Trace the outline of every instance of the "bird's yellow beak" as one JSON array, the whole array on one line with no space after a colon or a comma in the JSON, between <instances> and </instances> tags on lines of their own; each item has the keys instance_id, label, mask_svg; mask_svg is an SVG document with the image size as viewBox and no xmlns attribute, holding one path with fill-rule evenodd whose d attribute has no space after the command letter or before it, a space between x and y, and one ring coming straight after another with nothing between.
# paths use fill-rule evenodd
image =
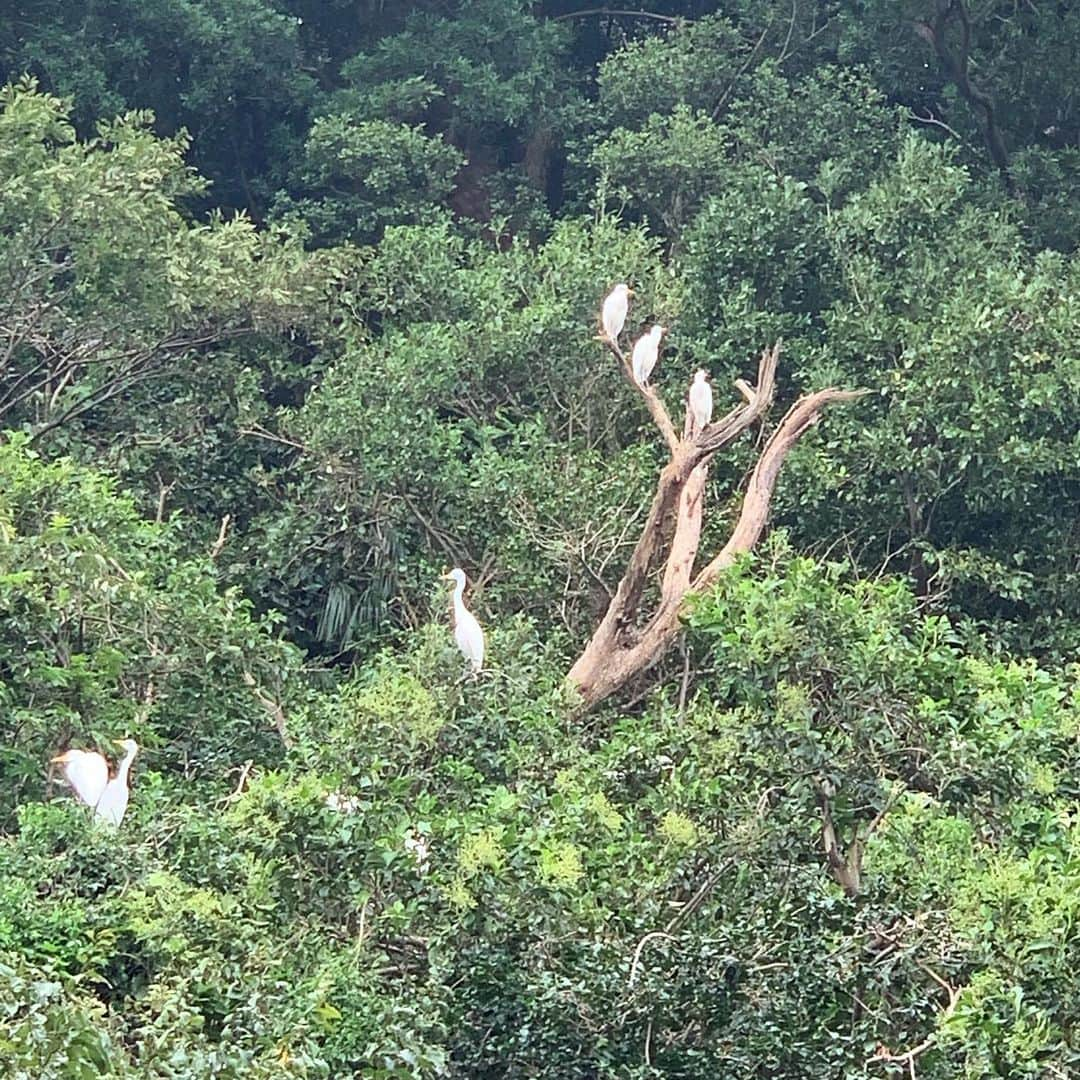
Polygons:
<instances>
[{"instance_id":1,"label":"bird's yellow beak","mask_svg":"<svg viewBox=\"0 0 1080 1080\"><path fill-rule=\"evenodd\" d=\"M627 291L629 296L633 296L637 295L635 290L629 287Z\"/></svg>"},{"instance_id":2,"label":"bird's yellow beak","mask_svg":"<svg viewBox=\"0 0 1080 1080\"><path fill-rule=\"evenodd\" d=\"M69 751L54 757L50 759L51 763L62 763L66 762L69 758Z\"/></svg>"},{"instance_id":3,"label":"bird's yellow beak","mask_svg":"<svg viewBox=\"0 0 1080 1080\"><path fill-rule=\"evenodd\" d=\"M115 745L122 747L126 746L125 745L125 740L114 739L113 741Z\"/></svg>"},{"instance_id":4,"label":"bird's yellow beak","mask_svg":"<svg viewBox=\"0 0 1080 1080\"><path fill-rule=\"evenodd\" d=\"M448 572L440 574L440 580L451 580L452 575Z\"/></svg>"}]
</instances>

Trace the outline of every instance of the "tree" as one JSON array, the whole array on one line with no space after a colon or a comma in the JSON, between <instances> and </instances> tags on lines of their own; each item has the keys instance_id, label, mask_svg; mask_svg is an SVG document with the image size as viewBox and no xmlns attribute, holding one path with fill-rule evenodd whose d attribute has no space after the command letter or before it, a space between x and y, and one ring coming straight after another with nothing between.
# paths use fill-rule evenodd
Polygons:
<instances>
[{"instance_id":1,"label":"tree","mask_svg":"<svg viewBox=\"0 0 1080 1080\"><path fill-rule=\"evenodd\" d=\"M1076 1071L1080 1006L1080 688L1077 684L1080 371L1075 4L900 0L672 0L608 5L556 0L99 0L92 6L30 0L0 9L0 64L44 80L7 89L0 103L0 594L0 1059L15 1080L377 1077L386 1080L489 1076L1035 1080ZM99 829L48 764L53 753L127 735L142 745L123 828ZM646 389L593 337L597 297L619 280L636 290L630 322L671 326L667 352ZM463 565L490 650L481 678L463 682L437 575ZM696 432L675 406L698 366L743 395L724 417ZM1009 192L989 153L986 101L1008 162Z\"/></svg>"},{"instance_id":2,"label":"tree","mask_svg":"<svg viewBox=\"0 0 1080 1080\"><path fill-rule=\"evenodd\" d=\"M303 21L289 10L292 5L271 0L178 3L171 0L147 3L111 0L82 11L34 0L8 15L0 13L0 82L30 73L51 93L71 98L73 121L81 137L92 137L98 119L136 110L153 112L161 135L189 134L194 165L213 182L212 196L203 190L193 201L234 211L241 208L261 219L287 156L294 152L302 136L319 83L308 59L318 55L319 44L305 41Z\"/></svg>"},{"instance_id":3,"label":"tree","mask_svg":"<svg viewBox=\"0 0 1080 1080\"><path fill-rule=\"evenodd\" d=\"M0 317L0 423L25 427L36 441L120 403L138 401L145 385L213 361L215 352L252 335L275 331L308 317L301 312L325 290L332 259L305 256L295 240L260 232L243 216L194 224L185 220L177 204L206 185L184 162L185 138L159 139L151 131L152 116L135 112L99 126L95 139L77 141L62 100L37 92L32 80L0 90L0 179L9 193L0 211L0 289L6 299Z\"/></svg>"},{"instance_id":4,"label":"tree","mask_svg":"<svg viewBox=\"0 0 1080 1080\"><path fill-rule=\"evenodd\" d=\"M109 477L65 459L46 462L30 449L26 436L15 435L0 445L0 608L4 615L0 644L0 674L6 713L1 728L7 749L1 767L0 823L8 829L19 806L42 794L42 763L73 740L85 746L105 731L146 741L160 762L192 756L201 760L201 779L212 777L238 754L271 761L282 752L278 698L298 666L298 653L274 635L275 615L257 616L236 589L219 589L213 562L219 551L188 557L183 553L183 523L142 520L131 498L117 492Z\"/></svg>"},{"instance_id":5,"label":"tree","mask_svg":"<svg viewBox=\"0 0 1080 1080\"><path fill-rule=\"evenodd\" d=\"M300 218L318 244L354 242L376 239L387 225L429 220L438 216L440 208L453 189L455 176L465 161L461 154L438 137L428 137L417 127L377 120L356 121L346 115L336 114L316 119L305 142L303 156L292 185L296 195L281 194L272 210L278 219Z\"/></svg>"},{"instance_id":6,"label":"tree","mask_svg":"<svg viewBox=\"0 0 1080 1080\"><path fill-rule=\"evenodd\" d=\"M694 574L703 521L706 482L711 458L766 414L774 398L780 343L762 352L755 387L741 380L736 384L746 402L697 432L688 407L680 438L655 388L636 384L628 360L615 343L608 343L628 379L637 386L671 455L661 473L643 529L627 568L602 620L567 676L587 708L597 704L638 674L653 667L676 639L687 594L707 590L738 556L752 550L765 528L772 493L785 456L831 403L853 400L858 393L831 388L802 397L790 409L764 447L749 479L740 514L727 544ZM664 567L659 596L651 613L643 619L641 610L652 571Z\"/></svg>"}]
</instances>

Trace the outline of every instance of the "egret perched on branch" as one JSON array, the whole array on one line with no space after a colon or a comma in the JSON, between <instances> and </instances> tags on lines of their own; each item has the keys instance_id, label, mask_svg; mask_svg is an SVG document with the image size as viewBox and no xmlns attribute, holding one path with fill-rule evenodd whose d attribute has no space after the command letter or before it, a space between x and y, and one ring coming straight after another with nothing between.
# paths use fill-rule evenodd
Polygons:
<instances>
[{"instance_id":1,"label":"egret perched on branch","mask_svg":"<svg viewBox=\"0 0 1080 1080\"><path fill-rule=\"evenodd\" d=\"M92 751L70 750L51 760L63 766L65 777L80 799L94 810L95 819L103 820L114 826L120 826L126 811L129 799L128 781L130 769L139 748L134 739L116 740L127 752L117 767L116 775L110 780L108 764L102 755Z\"/></svg>"},{"instance_id":2,"label":"egret perched on branch","mask_svg":"<svg viewBox=\"0 0 1080 1080\"><path fill-rule=\"evenodd\" d=\"M615 285L603 302L601 313L602 336L612 344L616 344L624 326L628 311L629 297L634 294L627 284L620 283Z\"/></svg>"},{"instance_id":3,"label":"egret perched on branch","mask_svg":"<svg viewBox=\"0 0 1080 1080\"><path fill-rule=\"evenodd\" d=\"M480 672L483 664L485 648L484 632L474 615L464 606L463 595L466 583L466 574L459 568L455 568L442 577L455 583L453 597L454 637L460 651L470 665L474 676Z\"/></svg>"},{"instance_id":4,"label":"egret perched on branch","mask_svg":"<svg viewBox=\"0 0 1080 1080\"><path fill-rule=\"evenodd\" d=\"M711 421L713 406L713 395L711 387L708 382L708 372L700 368L696 373L690 388L688 398L690 411L693 421L693 432L701 432Z\"/></svg>"},{"instance_id":5,"label":"egret perched on branch","mask_svg":"<svg viewBox=\"0 0 1080 1080\"><path fill-rule=\"evenodd\" d=\"M647 382L652 371L657 363L661 337L666 331L665 327L653 324L649 331L637 340L633 347L631 363L633 376L639 386L644 387Z\"/></svg>"}]
</instances>

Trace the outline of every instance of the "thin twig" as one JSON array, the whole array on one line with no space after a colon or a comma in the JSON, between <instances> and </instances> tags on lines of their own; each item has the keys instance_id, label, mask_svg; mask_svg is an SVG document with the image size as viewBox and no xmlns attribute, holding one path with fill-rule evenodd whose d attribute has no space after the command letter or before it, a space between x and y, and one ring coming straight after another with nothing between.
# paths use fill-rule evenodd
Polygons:
<instances>
[{"instance_id":1,"label":"thin twig","mask_svg":"<svg viewBox=\"0 0 1080 1080\"><path fill-rule=\"evenodd\" d=\"M926 117L921 116L912 109L907 114L909 119L925 124L939 127L944 130L962 144L965 142L961 135L949 125L934 116L928 109L927 111L929 115Z\"/></svg>"},{"instance_id":2,"label":"thin twig","mask_svg":"<svg viewBox=\"0 0 1080 1080\"><path fill-rule=\"evenodd\" d=\"M166 503L168 496L176 486L177 481L175 479L167 485L163 482L160 474L156 474L159 485L159 492L155 517L155 522L159 524L164 521L164 516Z\"/></svg>"},{"instance_id":3,"label":"thin twig","mask_svg":"<svg viewBox=\"0 0 1080 1080\"><path fill-rule=\"evenodd\" d=\"M210 550L209 557L211 561L215 560L221 552L226 542L227 535L231 519L231 513L226 513L221 520L219 533Z\"/></svg>"},{"instance_id":4,"label":"thin twig","mask_svg":"<svg viewBox=\"0 0 1080 1080\"><path fill-rule=\"evenodd\" d=\"M253 765L253 759L248 759L243 766L237 783L232 793L226 797L225 803L230 803L239 799L245 787Z\"/></svg>"},{"instance_id":5,"label":"thin twig","mask_svg":"<svg viewBox=\"0 0 1080 1080\"><path fill-rule=\"evenodd\" d=\"M680 649L682 653L684 663L678 703L677 723L680 725L684 722L690 676L690 658L686 643L686 636L684 633L680 640Z\"/></svg>"},{"instance_id":6,"label":"thin twig","mask_svg":"<svg viewBox=\"0 0 1080 1080\"><path fill-rule=\"evenodd\" d=\"M772 27L771 19L761 34L750 53L733 78L721 96L713 110L711 116L714 121L718 118L725 103L743 75L749 67Z\"/></svg>"},{"instance_id":7,"label":"thin twig","mask_svg":"<svg viewBox=\"0 0 1080 1080\"><path fill-rule=\"evenodd\" d=\"M250 428L239 428L239 434L257 437L291 447L306 453L308 448L302 444L290 439L280 436L268 431L260 425L257 424Z\"/></svg>"},{"instance_id":8,"label":"thin twig","mask_svg":"<svg viewBox=\"0 0 1080 1080\"><path fill-rule=\"evenodd\" d=\"M550 21L554 22L586 17L595 15L606 16L644 18L671 24L681 24L691 21L681 16L672 16L646 11L603 8L590 8L551 17Z\"/></svg>"},{"instance_id":9,"label":"thin twig","mask_svg":"<svg viewBox=\"0 0 1080 1080\"><path fill-rule=\"evenodd\" d=\"M916 961L916 965L944 989L949 999L947 1006L937 1023L937 1029L929 1034L922 1042L902 1053L892 1053L884 1046L878 1046L874 1055L867 1059L867 1064L882 1062L903 1063L908 1066L910 1077L915 1078L915 1059L933 1046L943 1025L952 1015L958 1004L962 989L953 987L925 964Z\"/></svg>"},{"instance_id":10,"label":"thin twig","mask_svg":"<svg viewBox=\"0 0 1080 1080\"><path fill-rule=\"evenodd\" d=\"M635 949L631 965L628 981L628 986L632 987L635 983L641 959L641 955L645 945L651 940L660 938L671 941L675 940L674 936L664 931L651 931L644 936L639 942Z\"/></svg>"},{"instance_id":11,"label":"thin twig","mask_svg":"<svg viewBox=\"0 0 1080 1080\"><path fill-rule=\"evenodd\" d=\"M680 441L665 405L652 385L642 386L634 377L630 360L615 342L604 339L605 344L619 362L627 379L635 389L644 399L649 412L672 454L677 450Z\"/></svg>"},{"instance_id":12,"label":"thin twig","mask_svg":"<svg viewBox=\"0 0 1080 1080\"><path fill-rule=\"evenodd\" d=\"M287 732L285 712L281 704L263 692L250 671L244 670L242 677L244 682L251 690L271 719L286 749L292 749L292 741Z\"/></svg>"}]
</instances>

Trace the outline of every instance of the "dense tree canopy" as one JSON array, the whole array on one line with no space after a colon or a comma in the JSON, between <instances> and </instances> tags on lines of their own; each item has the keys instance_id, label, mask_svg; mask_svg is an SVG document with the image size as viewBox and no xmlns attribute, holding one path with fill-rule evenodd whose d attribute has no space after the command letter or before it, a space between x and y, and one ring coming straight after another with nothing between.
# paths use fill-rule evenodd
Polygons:
<instances>
[{"instance_id":1,"label":"dense tree canopy","mask_svg":"<svg viewBox=\"0 0 1080 1080\"><path fill-rule=\"evenodd\" d=\"M13 1077L917 1077L935 1080L1069 1076L1077 1070L1080 703L1080 13L1067 4L950 0L655 0L608 6L557 0L148 0L76 5L34 0L0 10L0 680L0 1059ZM799 429L767 498L768 530L680 603L663 655L585 712L570 673L651 534L677 548L682 517L649 517L678 459L682 403L695 369L711 373L717 417L744 416L701 475L700 564L725 548L790 407L828 386L862 393ZM127 735L141 744L121 829L93 822L49 760L69 747L107 751ZM617 281L634 288L622 349L654 322L670 329L649 390L637 388L597 337L599 302ZM463 681L440 573L463 566L488 645L485 671ZM637 581L642 608L667 595L669 570L654 558ZM763 350L778 363L766 402L753 378Z\"/></svg>"}]
</instances>

